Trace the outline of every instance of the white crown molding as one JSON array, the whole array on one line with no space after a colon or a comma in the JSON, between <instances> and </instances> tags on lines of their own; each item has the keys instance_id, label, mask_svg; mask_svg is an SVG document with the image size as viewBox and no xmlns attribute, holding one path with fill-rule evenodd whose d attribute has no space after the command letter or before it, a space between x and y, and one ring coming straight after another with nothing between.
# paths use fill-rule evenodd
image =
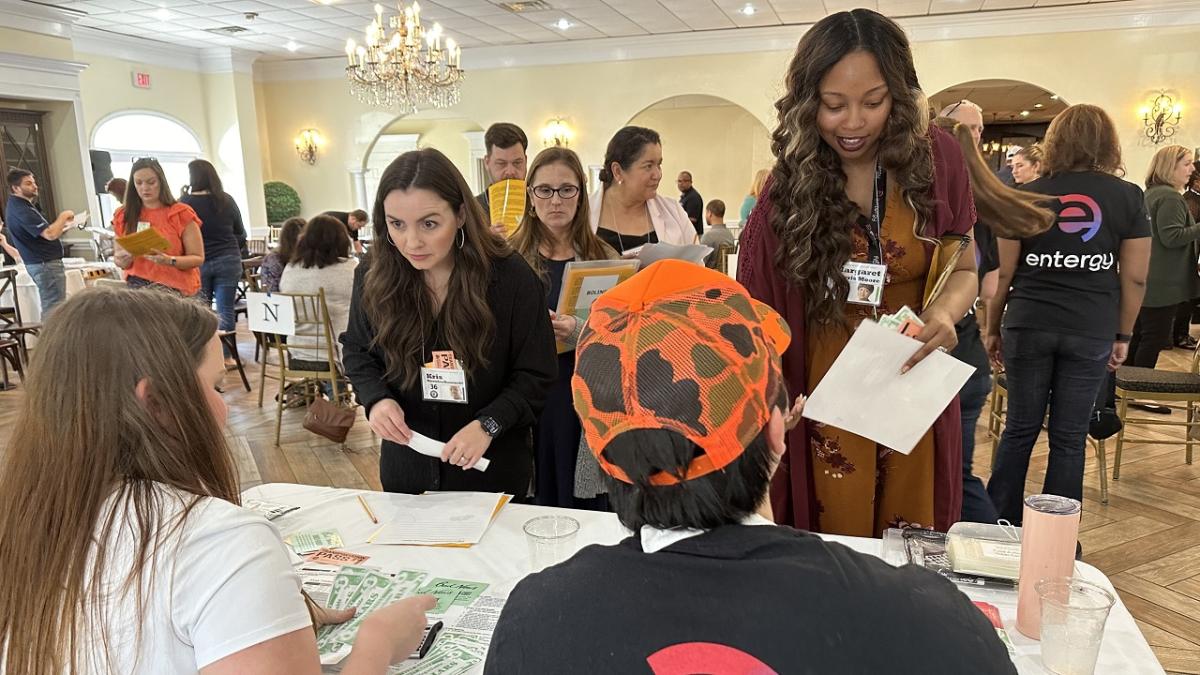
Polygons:
<instances>
[{"instance_id":1,"label":"white crown molding","mask_svg":"<svg viewBox=\"0 0 1200 675\"><path fill-rule=\"evenodd\" d=\"M480 47L463 50L463 61L469 72L488 69L619 61L725 53L755 53L792 50L810 24L702 31L670 34L503 46ZM1156 27L1176 27L1200 24L1200 4L1192 0L1120 0L1097 5L1056 6L1018 10L1003 10L917 17L899 20L913 42ZM255 79L266 82L344 78L345 57L334 57L281 61L259 61L255 67Z\"/></svg>"},{"instance_id":2,"label":"white crown molding","mask_svg":"<svg viewBox=\"0 0 1200 675\"><path fill-rule=\"evenodd\" d=\"M0 67L7 67L27 71L32 71L54 75L61 75L74 77L88 67L86 63L41 57L36 57L23 54L8 52L0 52Z\"/></svg>"},{"instance_id":3,"label":"white crown molding","mask_svg":"<svg viewBox=\"0 0 1200 675\"><path fill-rule=\"evenodd\" d=\"M231 72L252 73L254 61L261 55L256 52L221 47L201 49L180 46L145 38L129 36L87 27L75 26L72 38L76 52L82 54L94 54L141 64L152 64L201 73L226 73Z\"/></svg>"},{"instance_id":4,"label":"white crown molding","mask_svg":"<svg viewBox=\"0 0 1200 675\"><path fill-rule=\"evenodd\" d=\"M0 26L61 38L71 38L73 24L79 19L85 16L84 12L19 0L0 0Z\"/></svg>"}]
</instances>

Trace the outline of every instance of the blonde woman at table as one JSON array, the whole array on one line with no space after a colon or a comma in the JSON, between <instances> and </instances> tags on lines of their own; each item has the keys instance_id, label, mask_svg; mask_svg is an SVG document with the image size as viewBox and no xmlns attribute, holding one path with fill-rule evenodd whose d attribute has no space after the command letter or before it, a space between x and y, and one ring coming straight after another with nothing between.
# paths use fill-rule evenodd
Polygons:
<instances>
[{"instance_id":1,"label":"blonde woman at table","mask_svg":"<svg viewBox=\"0 0 1200 675\"><path fill-rule=\"evenodd\" d=\"M453 162L434 148L403 153L382 172L373 212L374 241L380 242L356 272L347 331L342 337L344 368L374 432L381 437L380 480L385 491L416 494L430 490L508 492L523 501L534 477L531 430L557 372L553 328L543 302L544 290L526 261L490 231L485 214ZM439 456L426 456L410 446L416 433L443 445ZM489 464L486 471L471 470L486 453Z\"/></svg>"},{"instance_id":2,"label":"blonde woman at table","mask_svg":"<svg viewBox=\"0 0 1200 675\"><path fill-rule=\"evenodd\" d=\"M594 193L590 201L591 228L600 239L624 256L635 255L639 247L648 243L664 243L682 245L695 243L698 235L679 201L656 194L662 175L663 150L659 134L651 129L627 125L618 131L609 142L600 174L602 188Z\"/></svg>"},{"instance_id":3,"label":"blonde woman at table","mask_svg":"<svg viewBox=\"0 0 1200 675\"><path fill-rule=\"evenodd\" d=\"M115 242L112 261L125 272L126 284L132 288L152 288L198 299L201 288L200 268L206 257L200 229L202 223L191 206L175 201L161 166L155 158L140 158L133 163L124 205L115 212L112 223L118 237L133 234L152 227L168 242L166 250L135 257Z\"/></svg>"},{"instance_id":4,"label":"blonde woman at table","mask_svg":"<svg viewBox=\"0 0 1200 675\"><path fill-rule=\"evenodd\" d=\"M79 673L317 675L321 672L313 625L348 620L354 611L334 612L313 606L311 614L279 532L261 515L241 507L235 464L222 434L228 410L216 390L225 374L215 315L201 305L164 294L92 288L60 304L46 324L27 379L27 394L0 466L0 670L16 674ZM421 636L432 599L424 595L378 610L365 620L343 673L385 673L389 664L406 658ZM74 411L65 423L60 410Z\"/></svg>"}]
</instances>

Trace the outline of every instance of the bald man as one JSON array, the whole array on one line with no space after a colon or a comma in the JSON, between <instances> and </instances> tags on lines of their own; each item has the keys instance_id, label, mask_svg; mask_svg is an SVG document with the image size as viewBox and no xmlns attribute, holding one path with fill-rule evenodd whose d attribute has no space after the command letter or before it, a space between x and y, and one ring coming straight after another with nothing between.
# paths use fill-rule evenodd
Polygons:
<instances>
[{"instance_id":1,"label":"bald man","mask_svg":"<svg viewBox=\"0 0 1200 675\"><path fill-rule=\"evenodd\" d=\"M951 118L969 127L977 145L981 142L982 134L984 129L983 114L982 108L969 100L964 99L945 107L938 115Z\"/></svg>"},{"instance_id":2,"label":"bald man","mask_svg":"<svg viewBox=\"0 0 1200 675\"><path fill-rule=\"evenodd\" d=\"M694 188L692 184L692 174L688 171L681 171L677 178L677 186L681 193L680 202L699 236L703 236L704 226L703 217L704 205L703 198Z\"/></svg>"}]
</instances>

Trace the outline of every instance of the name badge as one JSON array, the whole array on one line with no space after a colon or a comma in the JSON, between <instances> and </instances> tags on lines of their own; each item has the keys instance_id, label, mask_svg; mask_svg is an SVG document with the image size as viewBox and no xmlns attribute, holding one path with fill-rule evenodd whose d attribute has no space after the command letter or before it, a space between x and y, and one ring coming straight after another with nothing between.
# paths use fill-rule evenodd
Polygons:
<instances>
[{"instance_id":1,"label":"name badge","mask_svg":"<svg viewBox=\"0 0 1200 675\"><path fill-rule=\"evenodd\" d=\"M849 261L843 266L843 273L849 283L848 303L876 307L880 306L887 273L887 265Z\"/></svg>"},{"instance_id":2,"label":"name badge","mask_svg":"<svg viewBox=\"0 0 1200 675\"><path fill-rule=\"evenodd\" d=\"M465 371L461 369L421 367L421 377L424 401L468 404Z\"/></svg>"},{"instance_id":3,"label":"name badge","mask_svg":"<svg viewBox=\"0 0 1200 675\"><path fill-rule=\"evenodd\" d=\"M139 221L136 226L136 232L141 232L151 228L151 223L147 221Z\"/></svg>"}]
</instances>

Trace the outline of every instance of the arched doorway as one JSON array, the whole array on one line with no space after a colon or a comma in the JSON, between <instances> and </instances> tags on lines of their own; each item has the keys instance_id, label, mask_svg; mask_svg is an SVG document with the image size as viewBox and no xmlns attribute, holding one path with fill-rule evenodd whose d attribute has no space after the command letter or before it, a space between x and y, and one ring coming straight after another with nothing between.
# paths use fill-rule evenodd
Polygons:
<instances>
[{"instance_id":1,"label":"arched doorway","mask_svg":"<svg viewBox=\"0 0 1200 675\"><path fill-rule=\"evenodd\" d=\"M465 118L445 117L440 110L403 117L398 117L383 127L365 153L363 159L363 179L366 204L362 207L369 209L374 202L379 180L384 169L397 157L405 152L426 147L433 147L445 154L456 166L474 190L481 190L479 166L483 155L483 130L478 123Z\"/></svg>"},{"instance_id":2,"label":"arched doorway","mask_svg":"<svg viewBox=\"0 0 1200 675\"><path fill-rule=\"evenodd\" d=\"M675 180L679 172L686 170L692 174L695 188L702 196L706 204L713 199L721 199L726 205L726 222L735 227L740 225L739 208L758 169L770 167L773 161L770 149L770 133L760 120L744 108L723 98L707 95L679 95L662 100L640 111L627 124L652 128L660 134L663 144L663 178L659 190L660 194L678 197Z\"/></svg>"},{"instance_id":3,"label":"arched doorway","mask_svg":"<svg viewBox=\"0 0 1200 675\"><path fill-rule=\"evenodd\" d=\"M181 188L189 182L187 163L202 156L200 141L197 134L180 120L159 112L144 110L127 110L110 114L97 123L93 130L90 147L109 152L112 160L111 169L115 177L128 178L135 157L156 157L162 167L168 184L175 196L179 196ZM108 223L118 204L110 195L100 195L103 223Z\"/></svg>"},{"instance_id":4,"label":"arched doorway","mask_svg":"<svg viewBox=\"0 0 1200 675\"><path fill-rule=\"evenodd\" d=\"M1015 147L1023 147L1042 141L1050 121L1068 106L1057 94L1037 85L1022 81L1006 79L986 79L966 82L952 86L930 96L930 107L935 114L963 100L971 101L982 108L985 127L981 147L985 160L996 170L1005 165L1007 153Z\"/></svg>"}]
</instances>

